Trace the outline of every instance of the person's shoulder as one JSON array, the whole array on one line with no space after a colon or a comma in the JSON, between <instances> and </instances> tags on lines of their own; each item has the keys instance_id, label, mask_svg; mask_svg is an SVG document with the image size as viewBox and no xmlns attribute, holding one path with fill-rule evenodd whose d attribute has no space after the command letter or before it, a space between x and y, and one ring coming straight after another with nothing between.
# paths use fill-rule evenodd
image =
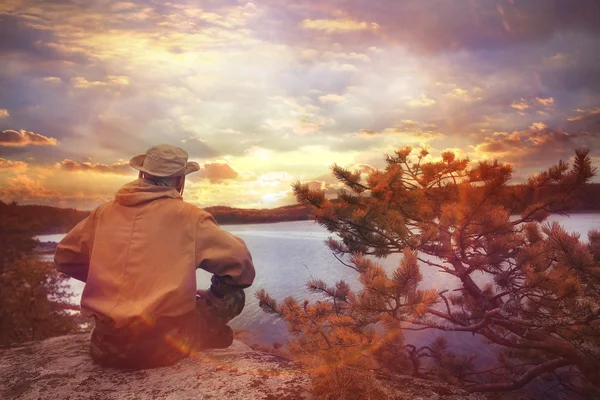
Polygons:
<instances>
[{"instance_id":1,"label":"person's shoulder","mask_svg":"<svg viewBox=\"0 0 600 400\"><path fill-rule=\"evenodd\" d=\"M94 209L92 210L90 214L93 216L101 215L103 213L109 208L113 205L114 201L115 200L111 200L101 204Z\"/></svg>"},{"instance_id":2,"label":"person's shoulder","mask_svg":"<svg viewBox=\"0 0 600 400\"><path fill-rule=\"evenodd\" d=\"M208 218L212 218L212 215L208 212L202 208L187 202L182 202L187 212L191 213L193 215L198 218L203 219Z\"/></svg>"}]
</instances>

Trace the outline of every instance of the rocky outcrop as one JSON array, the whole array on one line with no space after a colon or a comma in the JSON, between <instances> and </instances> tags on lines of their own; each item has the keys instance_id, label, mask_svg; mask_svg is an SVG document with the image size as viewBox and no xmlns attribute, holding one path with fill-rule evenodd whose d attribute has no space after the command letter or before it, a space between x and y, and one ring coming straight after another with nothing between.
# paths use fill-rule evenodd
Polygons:
<instances>
[{"instance_id":1,"label":"rocky outcrop","mask_svg":"<svg viewBox=\"0 0 600 400\"><path fill-rule=\"evenodd\" d=\"M240 399L283 400L310 399L310 394L306 390L310 380L293 362L271 354L255 351L237 340L229 349L205 351L185 359L172 366L142 371L126 371L103 368L93 363L88 353L89 333L64 336L27 344L22 347L0 350L0 399L39 399L74 400L137 399L143 400L166 399L170 400L189 399L236 400ZM476 394L469 394L460 389L438 382L419 379L411 377L389 376L380 378L381 384L390 399L399 400L482 400L483 396Z\"/></svg>"},{"instance_id":2,"label":"rocky outcrop","mask_svg":"<svg viewBox=\"0 0 600 400\"><path fill-rule=\"evenodd\" d=\"M172 366L133 372L103 368L93 363L88 353L89 334L78 334L53 338L40 342L28 344L24 347L0 350L0 399L92 399L96 400L113 399L258 399L278 400L283 399L306 399L311 398L304 389L308 383L308 377L297 369L292 362L277 356L252 350L238 340L228 349L206 351L185 359Z\"/></svg>"}]
</instances>

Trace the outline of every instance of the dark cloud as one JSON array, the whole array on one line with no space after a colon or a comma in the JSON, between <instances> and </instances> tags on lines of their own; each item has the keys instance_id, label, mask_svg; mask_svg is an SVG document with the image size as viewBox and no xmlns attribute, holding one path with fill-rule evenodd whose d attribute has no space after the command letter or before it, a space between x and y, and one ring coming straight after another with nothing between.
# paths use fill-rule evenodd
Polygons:
<instances>
[{"instance_id":1,"label":"dark cloud","mask_svg":"<svg viewBox=\"0 0 600 400\"><path fill-rule=\"evenodd\" d=\"M43 29L34 21L29 21L21 16L4 14L0 14L0 59L7 57L24 56L33 60L54 61L67 61L77 63L83 63L88 61L88 57L82 52L73 50L66 51L61 40L51 29Z\"/></svg>"},{"instance_id":2,"label":"dark cloud","mask_svg":"<svg viewBox=\"0 0 600 400\"><path fill-rule=\"evenodd\" d=\"M60 54L54 49L47 46L47 43L55 41L56 39L51 31L35 28L28 25L24 19L19 17L8 15L0 15L0 54L28 54L37 58L50 59L60 59Z\"/></svg>"},{"instance_id":3,"label":"dark cloud","mask_svg":"<svg viewBox=\"0 0 600 400\"><path fill-rule=\"evenodd\" d=\"M492 136L485 137L481 143L473 148L478 154L491 158L497 158L504 162L533 166L556 161L570 157L576 148L588 148L592 155L598 155L600 151L600 131L591 132L573 131L568 132L551 128L542 123L537 123L526 129L510 133L506 132L496 133Z\"/></svg>"},{"instance_id":4,"label":"dark cloud","mask_svg":"<svg viewBox=\"0 0 600 400\"><path fill-rule=\"evenodd\" d=\"M462 50L483 50L498 49L526 43L539 43L550 39L556 34L566 32L583 32L595 35L600 34L600 3L594 0L532 0L510 1L484 0L475 1L455 0L432 0L428 1L416 0L398 1L377 0L373 1L352 1L345 10L352 16L363 21L375 22L381 26L381 33L389 41L402 44L419 51L431 53Z\"/></svg>"},{"instance_id":5,"label":"dark cloud","mask_svg":"<svg viewBox=\"0 0 600 400\"><path fill-rule=\"evenodd\" d=\"M38 145L54 146L58 144L57 139L32 132L30 132L23 130L18 131L8 129L10 130L4 130L0 132L0 146L10 146L21 147L33 145Z\"/></svg>"},{"instance_id":6,"label":"dark cloud","mask_svg":"<svg viewBox=\"0 0 600 400\"><path fill-rule=\"evenodd\" d=\"M600 45L600 40L581 37L563 38L561 46L557 46L557 54L545 60L547 65L539 69L539 80L541 85L549 91L574 92L591 92L596 93L600 92L600 54L597 50Z\"/></svg>"}]
</instances>

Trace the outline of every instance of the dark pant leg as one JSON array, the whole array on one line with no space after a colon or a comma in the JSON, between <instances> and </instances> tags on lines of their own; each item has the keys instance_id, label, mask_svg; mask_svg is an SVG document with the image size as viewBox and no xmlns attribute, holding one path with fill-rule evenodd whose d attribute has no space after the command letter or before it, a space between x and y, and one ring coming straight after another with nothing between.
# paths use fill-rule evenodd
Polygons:
<instances>
[{"instance_id":1,"label":"dark pant leg","mask_svg":"<svg viewBox=\"0 0 600 400\"><path fill-rule=\"evenodd\" d=\"M124 369L139 369L154 368L173 364L189 354L189 347L185 341L186 337L182 328L175 327L164 334L148 336L124 335L113 335L104 333L95 328L91 335L90 352L93 360L103 366Z\"/></svg>"},{"instance_id":2,"label":"dark pant leg","mask_svg":"<svg viewBox=\"0 0 600 400\"><path fill-rule=\"evenodd\" d=\"M245 304L245 295L243 290L238 290L217 301L212 301L201 298L197 299L195 312L184 320L164 328L159 329L160 334L153 334L148 337L137 337L129 335L118 335L108 334L96 328L92 334L90 350L93 359L100 364L110 367L132 369L138 369L151 368L173 364L190 353L207 347L207 343L211 338L220 333L225 325L232 319L240 314Z\"/></svg>"},{"instance_id":3,"label":"dark pant leg","mask_svg":"<svg viewBox=\"0 0 600 400\"><path fill-rule=\"evenodd\" d=\"M224 298L214 301L202 298L198 298L196 304L196 315L194 341L199 348L204 347L204 343L215 335L219 333L228 322L240 314L244 307L245 303L245 294L243 290L238 290L224 296Z\"/></svg>"}]
</instances>

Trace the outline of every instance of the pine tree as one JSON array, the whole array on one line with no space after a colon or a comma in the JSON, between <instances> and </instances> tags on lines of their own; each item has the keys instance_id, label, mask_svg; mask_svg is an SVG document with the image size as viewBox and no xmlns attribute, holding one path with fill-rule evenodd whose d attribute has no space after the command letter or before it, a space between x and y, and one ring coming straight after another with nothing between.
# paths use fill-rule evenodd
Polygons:
<instances>
[{"instance_id":1,"label":"pine tree","mask_svg":"<svg viewBox=\"0 0 600 400\"><path fill-rule=\"evenodd\" d=\"M386 169L372 171L368 176L333 165L333 174L344 186L334 201L327 199L322 191L309 189L307 184L295 183L294 189L298 202L312 207L315 220L337 236L327 242L338 259L358 273L362 289L354 294L343 281L331 288L322 282L308 282L309 289L325 294L326 300L313 305L305 302L303 306L289 298L280 306L264 292L257 293L263 309L274 312L287 322L293 337L289 346L291 355L308 354L313 368L337 369L331 358L349 360L344 365L366 370L373 366L399 372L409 367L414 376L434 374L465 385L469 391L502 391L519 389L538 377L550 377L561 384L562 389L585 396L599 393L600 371L600 231L590 231L587 242L554 224L544 223L551 213L566 213L580 191L596 173L586 150L576 150L572 166L563 161L519 185L509 186L513 167L497 162L481 162L472 168L468 159L457 159L453 152L444 152L440 161L430 161L425 149L415 154L407 147L386 158ZM498 363L482 371L475 369L475 358L459 356L448 351L442 338L420 348L403 342L402 334L404 330L424 330L464 332L480 336L499 349ZM453 285L420 291L421 268L435 268L451 277ZM401 252L402 259L397 269L388 275L374 259ZM336 354L352 347L354 358ZM424 365L422 358L433 359L433 367ZM310 348L316 342L319 350Z\"/></svg>"}]
</instances>

